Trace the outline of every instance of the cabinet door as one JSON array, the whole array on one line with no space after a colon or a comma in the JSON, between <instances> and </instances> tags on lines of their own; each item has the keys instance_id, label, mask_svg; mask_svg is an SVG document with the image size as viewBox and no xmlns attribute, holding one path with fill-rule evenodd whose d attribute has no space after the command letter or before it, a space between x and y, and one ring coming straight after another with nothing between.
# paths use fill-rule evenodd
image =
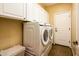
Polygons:
<instances>
[{"instance_id":1,"label":"cabinet door","mask_svg":"<svg viewBox=\"0 0 79 59\"><path fill-rule=\"evenodd\" d=\"M44 23L42 24L47 23L48 23L48 14L46 10L45 10L40 6L39 10L40 10L39 16L40 22L40 23Z\"/></svg>"},{"instance_id":2,"label":"cabinet door","mask_svg":"<svg viewBox=\"0 0 79 59\"><path fill-rule=\"evenodd\" d=\"M34 20L33 9L34 11L32 4L27 4L27 12L25 13L27 13L26 17L28 21L33 21Z\"/></svg>"},{"instance_id":3,"label":"cabinet door","mask_svg":"<svg viewBox=\"0 0 79 59\"><path fill-rule=\"evenodd\" d=\"M31 21L35 21L41 23L46 23L47 21L48 14L47 13L39 4L31 3L32 4L27 4L27 18L26 16L27 20Z\"/></svg>"},{"instance_id":4,"label":"cabinet door","mask_svg":"<svg viewBox=\"0 0 79 59\"><path fill-rule=\"evenodd\" d=\"M31 4L27 4L27 13L26 11L27 15L26 16L27 20L32 21L36 21L36 16L37 18L36 14L37 8L36 10L36 5L32 3Z\"/></svg>"},{"instance_id":5,"label":"cabinet door","mask_svg":"<svg viewBox=\"0 0 79 59\"><path fill-rule=\"evenodd\" d=\"M3 5L4 4L0 3L0 15L2 15L3 9Z\"/></svg>"},{"instance_id":6,"label":"cabinet door","mask_svg":"<svg viewBox=\"0 0 79 59\"><path fill-rule=\"evenodd\" d=\"M8 16L20 18L24 18L24 4L22 3L4 3L4 11L3 9L4 14Z\"/></svg>"},{"instance_id":7,"label":"cabinet door","mask_svg":"<svg viewBox=\"0 0 79 59\"><path fill-rule=\"evenodd\" d=\"M44 14L42 9L43 9L38 3L36 6L37 10L36 11L36 17L37 15L36 19L37 17L37 22L40 22L38 23L43 24L44 23L44 19L42 18L46 17L42 15Z\"/></svg>"},{"instance_id":8,"label":"cabinet door","mask_svg":"<svg viewBox=\"0 0 79 59\"><path fill-rule=\"evenodd\" d=\"M48 21L49 19L47 11L43 10L43 19L44 23L50 23Z\"/></svg>"},{"instance_id":9,"label":"cabinet door","mask_svg":"<svg viewBox=\"0 0 79 59\"><path fill-rule=\"evenodd\" d=\"M35 14L36 18L35 16L37 22L39 22L40 24L41 20L41 13L40 6L41 5L37 4L35 6L36 11L35 9Z\"/></svg>"},{"instance_id":10,"label":"cabinet door","mask_svg":"<svg viewBox=\"0 0 79 59\"><path fill-rule=\"evenodd\" d=\"M42 17L42 11L40 6L39 8L39 20L41 21L39 21L42 25L43 22L43 18L42 20L43 15Z\"/></svg>"}]
</instances>

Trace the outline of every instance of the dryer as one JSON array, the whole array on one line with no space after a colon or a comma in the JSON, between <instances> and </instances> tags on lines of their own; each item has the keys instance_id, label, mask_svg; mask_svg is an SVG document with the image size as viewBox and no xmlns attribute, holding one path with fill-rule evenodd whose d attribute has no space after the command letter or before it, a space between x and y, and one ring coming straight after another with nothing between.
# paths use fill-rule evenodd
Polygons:
<instances>
[{"instance_id":1,"label":"dryer","mask_svg":"<svg viewBox=\"0 0 79 59\"><path fill-rule=\"evenodd\" d=\"M49 40L50 38L52 45L54 42L54 33L52 25L51 27L50 25L48 29L49 31Z\"/></svg>"},{"instance_id":2,"label":"dryer","mask_svg":"<svg viewBox=\"0 0 79 59\"><path fill-rule=\"evenodd\" d=\"M49 38L51 41L52 44L54 40L54 37L53 26L49 25L51 24L46 24L47 29L49 34Z\"/></svg>"},{"instance_id":3,"label":"dryer","mask_svg":"<svg viewBox=\"0 0 79 59\"><path fill-rule=\"evenodd\" d=\"M49 45L51 45L51 43L49 42L51 42L49 38L49 33L46 27L43 25L36 22L25 22L24 25L23 29L24 27L23 31L23 35L24 33L23 38L23 44L26 48L26 54L29 53L31 55L42 55ZM46 54L45 53L45 55L46 55Z\"/></svg>"}]
</instances>

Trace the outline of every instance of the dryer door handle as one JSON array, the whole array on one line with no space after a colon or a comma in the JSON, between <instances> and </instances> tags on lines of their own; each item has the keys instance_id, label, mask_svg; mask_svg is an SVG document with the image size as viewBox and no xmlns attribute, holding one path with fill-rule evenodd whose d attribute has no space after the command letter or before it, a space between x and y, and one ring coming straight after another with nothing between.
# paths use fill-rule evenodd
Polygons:
<instances>
[{"instance_id":1,"label":"dryer door handle","mask_svg":"<svg viewBox=\"0 0 79 59\"><path fill-rule=\"evenodd\" d=\"M58 31L56 27L55 30L56 33Z\"/></svg>"}]
</instances>

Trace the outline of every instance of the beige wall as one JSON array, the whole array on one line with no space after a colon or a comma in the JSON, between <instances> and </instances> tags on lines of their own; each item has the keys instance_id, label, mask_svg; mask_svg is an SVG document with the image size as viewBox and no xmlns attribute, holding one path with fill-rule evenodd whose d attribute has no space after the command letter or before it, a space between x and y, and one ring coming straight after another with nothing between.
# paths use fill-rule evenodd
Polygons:
<instances>
[{"instance_id":1,"label":"beige wall","mask_svg":"<svg viewBox=\"0 0 79 59\"><path fill-rule=\"evenodd\" d=\"M49 14L49 22L52 26L54 23L54 15L56 12L65 11L71 11L71 17L72 17L71 22L72 24L71 23L72 27L71 25L72 31L71 33L73 34L71 34L72 38L72 40L75 40L76 38L76 23L75 16L76 18L75 14L73 4L69 4L65 3L67 4L56 4L49 7L44 7L47 11Z\"/></svg>"},{"instance_id":2,"label":"beige wall","mask_svg":"<svg viewBox=\"0 0 79 59\"><path fill-rule=\"evenodd\" d=\"M20 45L22 42L22 26L21 21L17 21L13 20L9 19L11 20L8 19L0 18L0 50L3 49L10 47L19 43Z\"/></svg>"}]
</instances>

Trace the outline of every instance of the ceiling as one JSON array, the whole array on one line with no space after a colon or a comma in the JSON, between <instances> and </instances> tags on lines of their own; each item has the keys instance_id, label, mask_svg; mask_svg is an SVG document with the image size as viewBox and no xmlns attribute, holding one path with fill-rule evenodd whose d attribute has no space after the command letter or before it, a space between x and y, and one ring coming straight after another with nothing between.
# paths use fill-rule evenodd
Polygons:
<instances>
[{"instance_id":1,"label":"ceiling","mask_svg":"<svg viewBox=\"0 0 79 59\"><path fill-rule=\"evenodd\" d=\"M45 6L50 6L55 4L57 3L40 3L40 5Z\"/></svg>"}]
</instances>

